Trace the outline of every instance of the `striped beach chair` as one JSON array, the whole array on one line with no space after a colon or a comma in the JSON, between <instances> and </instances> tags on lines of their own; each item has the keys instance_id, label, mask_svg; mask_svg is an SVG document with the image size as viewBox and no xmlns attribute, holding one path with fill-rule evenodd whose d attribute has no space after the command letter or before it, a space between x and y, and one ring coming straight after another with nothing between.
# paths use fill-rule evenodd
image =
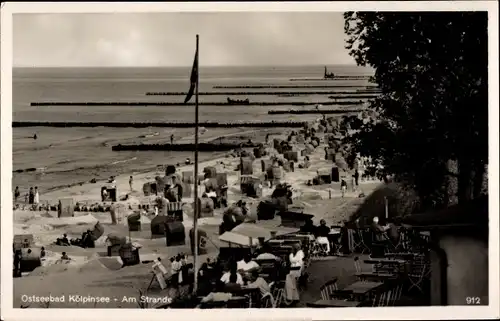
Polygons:
<instances>
[{"instance_id":1,"label":"striped beach chair","mask_svg":"<svg viewBox=\"0 0 500 321\"><path fill-rule=\"evenodd\" d=\"M175 221L183 221L183 207L185 203L181 202L169 202L171 203L167 203L166 210L167 208L167 215L169 216L173 216Z\"/></svg>"}]
</instances>

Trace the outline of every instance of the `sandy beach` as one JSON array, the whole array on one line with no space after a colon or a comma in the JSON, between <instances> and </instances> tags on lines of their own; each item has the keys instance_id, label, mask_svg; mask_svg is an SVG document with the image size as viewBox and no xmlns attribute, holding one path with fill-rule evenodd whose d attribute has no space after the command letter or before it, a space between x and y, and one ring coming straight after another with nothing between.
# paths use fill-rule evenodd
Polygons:
<instances>
[{"instance_id":1,"label":"sandy beach","mask_svg":"<svg viewBox=\"0 0 500 321\"><path fill-rule=\"evenodd\" d=\"M143 264L122 268L116 257L105 257L105 236L111 233L122 235L128 235L126 216L130 214L140 204L152 204L156 196L144 197L141 189L143 184L153 180L157 172L153 171L134 175L134 191L130 192L128 180L131 173L116 176L116 182L119 198L128 195L127 201L118 201L118 225L112 225L109 213L89 213L75 212L75 217L71 217L58 219L55 212L14 211L14 234L33 234L36 247L45 246L48 254L42 267L36 269L30 275L14 280L15 304L22 304L22 294L42 295L50 293L54 295L68 295L72 293L85 293L89 295L126 296L136 296L139 289L144 290L151 276L149 264ZM362 182L358 192L348 192L342 199L338 183L316 186L307 186L306 182L314 177L319 169L331 168L331 162L324 159L324 145L320 145L310 156L311 167L286 173L284 180L291 185L294 192L294 206L302 207L304 212L314 214L314 221L317 225L321 219L326 219L330 225L342 224L362 201L358 196L360 192L367 194L381 183L377 182ZM259 200L242 196L239 187L239 172L235 171L240 159L236 157L219 157L211 160L200 162L199 171L202 175L204 167L215 166L218 172L226 172L228 176L228 198L230 203L243 199L251 204L251 216L256 217L256 210ZM165 247L164 239L150 239L148 228L143 227L141 232L131 232L132 240L141 244L140 256L142 261L161 257L166 261L172 256L182 252L189 253L189 241L185 246ZM72 197L74 201L91 204L100 202L100 184L86 184L53 191L43 195L43 200L55 204L58 199ZM84 249L77 247L62 247L50 244L63 233L67 233L69 238L79 236L84 231L94 226L98 221L105 227L105 234L97 240L95 249ZM217 256L217 247L221 246L217 230L222 218L222 210L216 208L214 217L198 219L199 227L207 232L211 241L208 256ZM184 225L187 231L192 227L193 221L192 198L184 198ZM64 250L73 260L68 264L62 264L58 259ZM259 159L253 162L254 174L258 175L261 171ZM193 165L178 167L176 172L193 171ZM117 301L115 307L130 307L133 303ZM263 197L271 195L272 188L263 188ZM145 226L151 221L144 215L140 222ZM67 302L59 304L65 307L69 307Z\"/></svg>"}]
</instances>

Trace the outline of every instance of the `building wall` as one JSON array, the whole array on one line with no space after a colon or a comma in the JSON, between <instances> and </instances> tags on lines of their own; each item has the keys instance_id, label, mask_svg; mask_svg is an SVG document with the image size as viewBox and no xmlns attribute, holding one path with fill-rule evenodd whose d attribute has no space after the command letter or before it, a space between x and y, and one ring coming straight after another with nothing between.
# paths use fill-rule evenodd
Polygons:
<instances>
[{"instance_id":1,"label":"building wall","mask_svg":"<svg viewBox=\"0 0 500 321\"><path fill-rule=\"evenodd\" d=\"M481 305L488 305L488 248L485 242L469 237L450 235L440 237L440 247L446 251L448 262L447 275L448 305L467 305L467 298L472 297L479 298ZM434 271L439 268L434 263L433 267L433 275L438 274L440 270ZM431 286L434 291L437 287ZM431 300L436 302L436 299Z\"/></svg>"}]
</instances>

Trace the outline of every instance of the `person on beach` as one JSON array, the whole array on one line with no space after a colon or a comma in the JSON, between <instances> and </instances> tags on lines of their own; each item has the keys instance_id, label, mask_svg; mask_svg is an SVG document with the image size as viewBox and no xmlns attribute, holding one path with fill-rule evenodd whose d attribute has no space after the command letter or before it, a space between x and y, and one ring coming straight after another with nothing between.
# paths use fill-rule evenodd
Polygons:
<instances>
[{"instance_id":1,"label":"person on beach","mask_svg":"<svg viewBox=\"0 0 500 321\"><path fill-rule=\"evenodd\" d=\"M326 248L326 253L330 253L331 248L330 247L330 243L328 237L328 236L330 232L330 228L326 225L326 222L323 218L320 222L320 226L317 229L317 236L316 240L318 244L324 245Z\"/></svg>"},{"instance_id":2,"label":"person on beach","mask_svg":"<svg viewBox=\"0 0 500 321\"><path fill-rule=\"evenodd\" d=\"M42 258L40 259L45 258L46 254L45 249L44 247L41 247L40 258Z\"/></svg>"},{"instance_id":3,"label":"person on beach","mask_svg":"<svg viewBox=\"0 0 500 321\"><path fill-rule=\"evenodd\" d=\"M174 139L174 136L173 133L170 137L170 141L173 146Z\"/></svg>"},{"instance_id":4,"label":"person on beach","mask_svg":"<svg viewBox=\"0 0 500 321\"><path fill-rule=\"evenodd\" d=\"M20 195L19 187L17 185L14 192L14 200L16 204Z\"/></svg>"},{"instance_id":5,"label":"person on beach","mask_svg":"<svg viewBox=\"0 0 500 321\"><path fill-rule=\"evenodd\" d=\"M343 178L341 181L341 189L342 197L344 197L347 190L347 184L345 180Z\"/></svg>"},{"instance_id":6,"label":"person on beach","mask_svg":"<svg viewBox=\"0 0 500 321\"><path fill-rule=\"evenodd\" d=\"M35 187L34 194L34 204L37 205L40 203L40 197L38 189L38 187Z\"/></svg>"},{"instance_id":7,"label":"person on beach","mask_svg":"<svg viewBox=\"0 0 500 321\"><path fill-rule=\"evenodd\" d=\"M34 192L33 187L30 187L29 192L29 203L30 205L34 204L35 193Z\"/></svg>"},{"instance_id":8,"label":"person on beach","mask_svg":"<svg viewBox=\"0 0 500 321\"><path fill-rule=\"evenodd\" d=\"M110 179L111 187L112 189L116 189L116 181L114 176L111 176Z\"/></svg>"},{"instance_id":9,"label":"person on beach","mask_svg":"<svg viewBox=\"0 0 500 321\"><path fill-rule=\"evenodd\" d=\"M355 186L354 188L356 191L359 185L359 179L360 175L358 170L355 170L354 175L354 186Z\"/></svg>"},{"instance_id":10,"label":"person on beach","mask_svg":"<svg viewBox=\"0 0 500 321\"><path fill-rule=\"evenodd\" d=\"M172 177L172 184L170 188L176 200L176 202L181 202L182 200L183 189L182 187L177 180L177 178L174 174Z\"/></svg>"},{"instance_id":11,"label":"person on beach","mask_svg":"<svg viewBox=\"0 0 500 321\"><path fill-rule=\"evenodd\" d=\"M130 176L129 181L130 192L131 191L133 191L133 176Z\"/></svg>"},{"instance_id":12,"label":"person on beach","mask_svg":"<svg viewBox=\"0 0 500 321\"><path fill-rule=\"evenodd\" d=\"M61 260L66 261L72 260L71 259L67 254L66 252L62 252Z\"/></svg>"}]
</instances>

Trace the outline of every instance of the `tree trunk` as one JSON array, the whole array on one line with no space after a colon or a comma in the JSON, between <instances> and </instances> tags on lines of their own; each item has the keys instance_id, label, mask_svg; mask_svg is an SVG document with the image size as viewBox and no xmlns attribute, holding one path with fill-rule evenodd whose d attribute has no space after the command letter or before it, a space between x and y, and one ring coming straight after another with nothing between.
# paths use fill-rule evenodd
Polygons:
<instances>
[{"instance_id":1,"label":"tree trunk","mask_svg":"<svg viewBox=\"0 0 500 321\"><path fill-rule=\"evenodd\" d=\"M467 202L473 199L474 183L474 167L470 160L461 160L458 164L459 175L458 180L458 204L462 203Z\"/></svg>"},{"instance_id":2,"label":"tree trunk","mask_svg":"<svg viewBox=\"0 0 500 321\"><path fill-rule=\"evenodd\" d=\"M458 203L458 197L457 199L459 182L458 176L459 172L458 168L458 164L456 160L449 159L446 165L448 174L446 178L446 190L447 194L446 201L446 206L454 205Z\"/></svg>"}]
</instances>

